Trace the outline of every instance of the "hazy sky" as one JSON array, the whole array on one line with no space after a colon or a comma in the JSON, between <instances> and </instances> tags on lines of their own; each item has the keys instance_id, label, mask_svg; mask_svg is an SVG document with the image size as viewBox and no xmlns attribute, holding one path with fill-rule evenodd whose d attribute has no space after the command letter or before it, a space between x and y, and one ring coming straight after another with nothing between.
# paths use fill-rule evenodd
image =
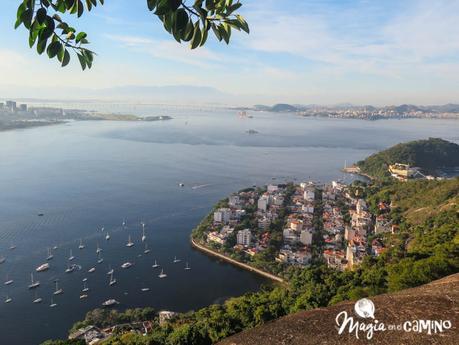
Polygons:
<instances>
[{"instance_id":1,"label":"hazy sky","mask_svg":"<svg viewBox=\"0 0 459 345\"><path fill-rule=\"evenodd\" d=\"M249 103L263 101L269 103L284 102L333 104L342 102L384 104L414 103L425 104L459 102L459 0L257 0L243 0L242 13L250 24L252 34L235 33L230 47L211 39L206 47L191 52L186 44L179 45L163 29L158 19L146 10L146 0L107 0L105 5L79 19L72 19L73 26L88 33L93 48L98 54L93 69L81 73L75 57L69 68L60 68L56 61L41 57L28 48L25 28L14 30L15 13L20 0L3 0L0 15L0 93L6 89L15 90L17 97L33 97L33 87L78 87L101 88L126 85L194 85L215 87ZM29 91L20 92L14 85L24 87Z\"/></svg>"}]
</instances>

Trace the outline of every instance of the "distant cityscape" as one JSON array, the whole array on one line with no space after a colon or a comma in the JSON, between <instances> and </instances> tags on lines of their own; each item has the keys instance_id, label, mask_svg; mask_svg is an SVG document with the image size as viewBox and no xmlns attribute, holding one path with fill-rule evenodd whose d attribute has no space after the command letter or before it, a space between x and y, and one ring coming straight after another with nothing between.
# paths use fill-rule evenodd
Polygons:
<instances>
[{"instance_id":1,"label":"distant cityscape","mask_svg":"<svg viewBox=\"0 0 459 345\"><path fill-rule=\"evenodd\" d=\"M0 130L4 130L42 126L62 123L71 120L87 121L92 120L121 121L158 121L171 120L172 117L165 115L161 115L141 117L129 114L98 113L100 112L77 109L67 109L52 107L46 107L36 106L32 107L25 103L21 103L11 100L4 102L0 102Z\"/></svg>"},{"instance_id":2,"label":"distant cityscape","mask_svg":"<svg viewBox=\"0 0 459 345\"><path fill-rule=\"evenodd\" d=\"M301 116L309 117L309 116L350 119L364 119L368 120L389 119L416 118L430 118L455 119L459 119L459 104L452 104L428 106L405 105L376 107L371 105L359 106L345 104L333 106L277 104L273 106L257 105L251 108L237 108L243 113L249 111L263 111L285 113L285 112L296 113Z\"/></svg>"}]
</instances>

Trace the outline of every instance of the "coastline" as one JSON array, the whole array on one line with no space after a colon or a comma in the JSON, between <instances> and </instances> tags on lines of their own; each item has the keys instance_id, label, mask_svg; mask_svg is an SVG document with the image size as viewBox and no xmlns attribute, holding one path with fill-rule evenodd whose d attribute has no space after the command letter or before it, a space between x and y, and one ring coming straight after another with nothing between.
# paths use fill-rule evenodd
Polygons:
<instances>
[{"instance_id":1,"label":"coastline","mask_svg":"<svg viewBox=\"0 0 459 345\"><path fill-rule=\"evenodd\" d=\"M285 280L277 276L262 270L253 267L249 265L230 258L223 254L214 251L206 247L195 242L193 238L191 238L191 242L192 246L199 250L203 251L203 252L215 257L219 258L241 268L245 269L251 272L254 272L264 277L280 283L285 283Z\"/></svg>"}]
</instances>

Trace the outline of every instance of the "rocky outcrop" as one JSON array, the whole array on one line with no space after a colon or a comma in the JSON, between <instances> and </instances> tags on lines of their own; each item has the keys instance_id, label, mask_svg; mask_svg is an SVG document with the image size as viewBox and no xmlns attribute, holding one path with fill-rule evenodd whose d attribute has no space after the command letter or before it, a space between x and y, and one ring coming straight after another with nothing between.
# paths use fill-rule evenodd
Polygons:
<instances>
[{"instance_id":1,"label":"rocky outcrop","mask_svg":"<svg viewBox=\"0 0 459 345\"><path fill-rule=\"evenodd\" d=\"M459 274L455 274L423 286L394 293L381 295L370 298L375 307L375 319L358 317L354 309L355 302L345 302L329 307L312 310L289 315L280 319L235 335L220 342L219 345L335 345L367 344L388 345L422 345L433 344L452 345L459 344L459 331L458 327L459 315ZM343 311L361 325L377 325L376 328L384 324L386 330L375 331L372 338L368 340L366 331L358 331L359 339L357 339L355 331L349 333L349 326L341 335L336 321L337 315ZM419 320L430 321L422 325L422 332L418 332L416 326ZM401 325L401 329L389 330L390 325ZM431 326L431 334L428 334L427 326ZM438 328L440 324L444 328L441 333ZM437 321L447 321L441 323Z\"/></svg>"}]
</instances>

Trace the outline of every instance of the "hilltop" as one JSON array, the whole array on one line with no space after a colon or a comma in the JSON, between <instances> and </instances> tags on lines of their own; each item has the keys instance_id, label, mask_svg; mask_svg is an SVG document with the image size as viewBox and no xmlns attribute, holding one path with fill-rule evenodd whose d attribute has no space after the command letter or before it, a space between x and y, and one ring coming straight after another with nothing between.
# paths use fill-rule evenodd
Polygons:
<instances>
[{"instance_id":1,"label":"hilltop","mask_svg":"<svg viewBox=\"0 0 459 345\"><path fill-rule=\"evenodd\" d=\"M403 143L398 144L386 150L377 153L370 156L364 160L358 162L357 165L362 172L371 176L380 178L389 176L388 167L390 164L401 163L421 168L425 174L437 175L439 170L446 168L450 168L459 167L459 145L439 138L430 138L426 140L420 140Z\"/></svg>"}]
</instances>

